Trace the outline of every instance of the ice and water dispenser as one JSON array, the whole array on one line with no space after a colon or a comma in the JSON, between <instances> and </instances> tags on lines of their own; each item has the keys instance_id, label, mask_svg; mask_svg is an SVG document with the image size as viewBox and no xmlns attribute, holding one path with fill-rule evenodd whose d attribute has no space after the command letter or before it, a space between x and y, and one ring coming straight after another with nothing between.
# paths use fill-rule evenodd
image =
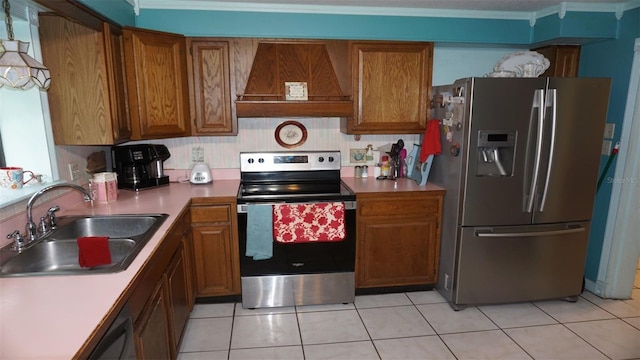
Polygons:
<instances>
[{"instance_id":1,"label":"ice and water dispenser","mask_svg":"<svg viewBox=\"0 0 640 360\"><path fill-rule=\"evenodd\" d=\"M514 154L517 131L495 130L478 130L477 155L477 176L512 176L514 165Z\"/></svg>"}]
</instances>

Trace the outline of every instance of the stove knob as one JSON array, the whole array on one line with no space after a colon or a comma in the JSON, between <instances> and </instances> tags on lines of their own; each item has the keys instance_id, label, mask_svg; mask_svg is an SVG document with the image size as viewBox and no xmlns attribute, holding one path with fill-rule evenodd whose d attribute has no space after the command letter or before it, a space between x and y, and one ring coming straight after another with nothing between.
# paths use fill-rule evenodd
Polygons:
<instances>
[{"instance_id":1,"label":"stove knob","mask_svg":"<svg viewBox=\"0 0 640 360\"><path fill-rule=\"evenodd\" d=\"M253 158L249 158L248 161L249 164L253 164L254 163L254 159Z\"/></svg>"},{"instance_id":2,"label":"stove knob","mask_svg":"<svg viewBox=\"0 0 640 360\"><path fill-rule=\"evenodd\" d=\"M320 156L318 159L318 160L320 163L324 162L324 157Z\"/></svg>"},{"instance_id":3,"label":"stove knob","mask_svg":"<svg viewBox=\"0 0 640 360\"><path fill-rule=\"evenodd\" d=\"M328 159L328 161L332 163L332 161L333 163L335 159L334 158L334 157L330 156Z\"/></svg>"},{"instance_id":4,"label":"stove knob","mask_svg":"<svg viewBox=\"0 0 640 360\"><path fill-rule=\"evenodd\" d=\"M260 164L264 163L265 160L263 158L259 158L258 161Z\"/></svg>"}]
</instances>

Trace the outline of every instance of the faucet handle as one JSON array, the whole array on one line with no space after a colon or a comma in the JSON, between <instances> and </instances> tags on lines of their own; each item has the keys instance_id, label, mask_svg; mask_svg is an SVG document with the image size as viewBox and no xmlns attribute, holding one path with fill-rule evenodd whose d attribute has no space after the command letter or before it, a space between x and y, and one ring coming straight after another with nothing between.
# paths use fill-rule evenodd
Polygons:
<instances>
[{"instance_id":1,"label":"faucet handle","mask_svg":"<svg viewBox=\"0 0 640 360\"><path fill-rule=\"evenodd\" d=\"M14 243L12 247L12 250L17 251L21 251L24 246L24 239L22 235L20 234L19 230L14 230L13 232L7 235L7 239L12 239L13 237Z\"/></svg>"},{"instance_id":2,"label":"faucet handle","mask_svg":"<svg viewBox=\"0 0 640 360\"><path fill-rule=\"evenodd\" d=\"M60 207L56 205L55 205L48 209L46 216L48 217L49 227L50 229L54 229L57 228L57 224L55 222L56 217L55 216L55 212L59 211L60 209Z\"/></svg>"},{"instance_id":3,"label":"faucet handle","mask_svg":"<svg viewBox=\"0 0 640 360\"><path fill-rule=\"evenodd\" d=\"M44 216L40 218L40 223L39 221L38 229L41 234L44 234L48 232L49 230L49 224L48 224L45 216Z\"/></svg>"}]
</instances>

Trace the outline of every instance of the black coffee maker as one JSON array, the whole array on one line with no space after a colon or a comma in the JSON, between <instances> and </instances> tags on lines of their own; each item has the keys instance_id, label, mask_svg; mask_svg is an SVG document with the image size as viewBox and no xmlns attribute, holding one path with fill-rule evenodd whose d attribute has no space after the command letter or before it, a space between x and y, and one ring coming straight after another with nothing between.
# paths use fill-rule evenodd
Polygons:
<instances>
[{"instance_id":1,"label":"black coffee maker","mask_svg":"<svg viewBox=\"0 0 640 360\"><path fill-rule=\"evenodd\" d=\"M163 162L170 157L170 153L165 145L151 144L138 144L134 145L129 145L115 146L111 147L113 170L118 176L118 188L136 190L140 190L169 184L169 176L164 176L163 166Z\"/></svg>"}]
</instances>

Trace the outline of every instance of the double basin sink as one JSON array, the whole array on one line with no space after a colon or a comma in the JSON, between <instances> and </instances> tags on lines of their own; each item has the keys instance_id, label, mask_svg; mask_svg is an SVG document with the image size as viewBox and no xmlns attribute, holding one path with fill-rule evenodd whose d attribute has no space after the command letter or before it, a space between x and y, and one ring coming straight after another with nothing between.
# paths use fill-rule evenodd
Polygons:
<instances>
[{"instance_id":1,"label":"double basin sink","mask_svg":"<svg viewBox=\"0 0 640 360\"><path fill-rule=\"evenodd\" d=\"M0 277L48 275L68 275L113 273L125 270L131 263L168 216L167 214L137 214L131 215L64 216L57 218L57 227L43 238L19 253L11 249L11 244L0 249ZM95 236L108 237L108 243L111 256L111 264L92 267L80 267L79 262L79 251L76 239L88 236Z\"/></svg>"}]
</instances>

